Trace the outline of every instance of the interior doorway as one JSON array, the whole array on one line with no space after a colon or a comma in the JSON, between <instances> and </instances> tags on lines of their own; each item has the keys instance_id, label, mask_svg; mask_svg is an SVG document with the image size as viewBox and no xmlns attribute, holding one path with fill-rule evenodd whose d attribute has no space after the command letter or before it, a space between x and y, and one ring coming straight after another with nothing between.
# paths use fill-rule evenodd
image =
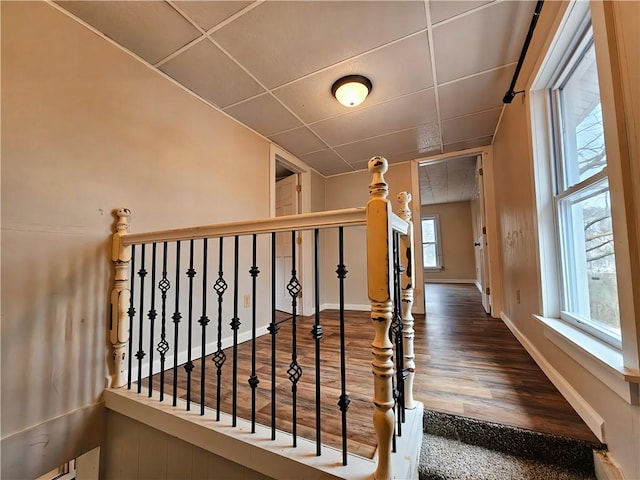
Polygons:
<instances>
[{"instance_id":1,"label":"interior doorway","mask_svg":"<svg viewBox=\"0 0 640 480\"><path fill-rule=\"evenodd\" d=\"M275 287L276 309L286 313L292 313L292 299L287 289L287 285L290 279L293 266L293 254L292 249L299 233L293 238L289 232L276 233L276 283ZM292 215L300 213L300 201L299 197L300 191L299 175L288 169L286 165L276 162L275 216L281 216ZM296 272L299 271L299 261L300 255L296 255Z\"/></svg>"}]
</instances>

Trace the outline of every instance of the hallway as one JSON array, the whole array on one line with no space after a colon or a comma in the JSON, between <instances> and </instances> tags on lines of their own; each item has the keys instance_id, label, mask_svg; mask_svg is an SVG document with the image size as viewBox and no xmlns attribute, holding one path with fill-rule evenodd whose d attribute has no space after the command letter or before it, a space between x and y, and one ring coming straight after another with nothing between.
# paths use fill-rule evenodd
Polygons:
<instances>
[{"instance_id":1,"label":"hallway","mask_svg":"<svg viewBox=\"0 0 640 480\"><path fill-rule=\"evenodd\" d=\"M425 284L426 321L416 315L416 359L417 371L414 397L424 403L425 408L469 417L481 420L512 425L536 431L593 441L597 439L545 375L501 320L485 314L478 289L471 284Z\"/></svg>"}]
</instances>

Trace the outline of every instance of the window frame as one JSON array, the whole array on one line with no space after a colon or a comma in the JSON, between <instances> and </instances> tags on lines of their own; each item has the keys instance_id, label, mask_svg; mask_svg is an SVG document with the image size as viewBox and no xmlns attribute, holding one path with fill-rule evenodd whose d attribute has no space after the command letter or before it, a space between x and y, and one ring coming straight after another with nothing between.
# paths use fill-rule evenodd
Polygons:
<instances>
[{"instance_id":1,"label":"window frame","mask_svg":"<svg viewBox=\"0 0 640 480\"><path fill-rule=\"evenodd\" d=\"M439 220L439 214L430 214L421 216L421 233L423 230L423 222L426 220L433 220L434 224L434 242L426 242L422 234L423 270L427 272L434 272L441 271L443 267L442 265L441 244L441 240ZM434 266L425 266L424 248L425 244L431 244L435 245L436 265Z\"/></svg>"},{"instance_id":2,"label":"window frame","mask_svg":"<svg viewBox=\"0 0 640 480\"><path fill-rule=\"evenodd\" d=\"M561 90L579 66L590 48L595 48L594 38L590 15L587 15L578 29L576 39L568 53L558 63L553 77L547 88L547 119L552 142L549 162L550 162L552 186L551 190L553 210L553 228L556 252L558 259L557 265L559 318L590 335L618 349L622 349L621 334L617 335L599 323L570 312L566 305L572 286L567 280L567 275L564 268L564 252L570 248L566 243L567 224L561 220L561 209L566 207L562 204L573 198L578 198L586 190L604 181L608 183L605 190L610 195L610 186L608 182L608 167L606 165L598 172L584 179L577 179L576 183L569 185L566 166L567 156L563 134L565 123L562 111L564 107L561 95ZM600 103L602 103L602 94L599 86Z\"/></svg>"}]
</instances>

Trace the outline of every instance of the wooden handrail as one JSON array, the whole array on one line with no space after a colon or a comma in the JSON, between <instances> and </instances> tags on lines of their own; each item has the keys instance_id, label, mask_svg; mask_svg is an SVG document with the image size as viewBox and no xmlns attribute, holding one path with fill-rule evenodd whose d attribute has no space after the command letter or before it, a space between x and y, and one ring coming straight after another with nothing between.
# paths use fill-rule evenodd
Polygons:
<instances>
[{"instance_id":1,"label":"wooden handrail","mask_svg":"<svg viewBox=\"0 0 640 480\"><path fill-rule=\"evenodd\" d=\"M227 223L139 233L127 233L122 235L122 246L147 243L208 238L215 238L233 235L242 235L289 231L294 230L308 230L318 228L327 228L341 226L357 226L366 224L366 208L351 208L346 209L285 216ZM406 222L397 217L398 221L396 229L407 229Z\"/></svg>"}]
</instances>

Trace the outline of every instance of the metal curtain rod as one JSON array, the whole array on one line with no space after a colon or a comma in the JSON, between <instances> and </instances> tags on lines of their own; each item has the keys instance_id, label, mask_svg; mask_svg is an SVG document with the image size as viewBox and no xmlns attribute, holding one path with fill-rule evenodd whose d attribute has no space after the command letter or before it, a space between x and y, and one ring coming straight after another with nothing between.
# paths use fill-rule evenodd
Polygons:
<instances>
[{"instance_id":1,"label":"metal curtain rod","mask_svg":"<svg viewBox=\"0 0 640 480\"><path fill-rule=\"evenodd\" d=\"M515 92L514 89L523 63L534 31L544 2L544 0L538 0L529 28L512 80L509 89L505 94L503 98L503 103L510 104L517 93L523 93L523 91Z\"/></svg>"}]
</instances>

